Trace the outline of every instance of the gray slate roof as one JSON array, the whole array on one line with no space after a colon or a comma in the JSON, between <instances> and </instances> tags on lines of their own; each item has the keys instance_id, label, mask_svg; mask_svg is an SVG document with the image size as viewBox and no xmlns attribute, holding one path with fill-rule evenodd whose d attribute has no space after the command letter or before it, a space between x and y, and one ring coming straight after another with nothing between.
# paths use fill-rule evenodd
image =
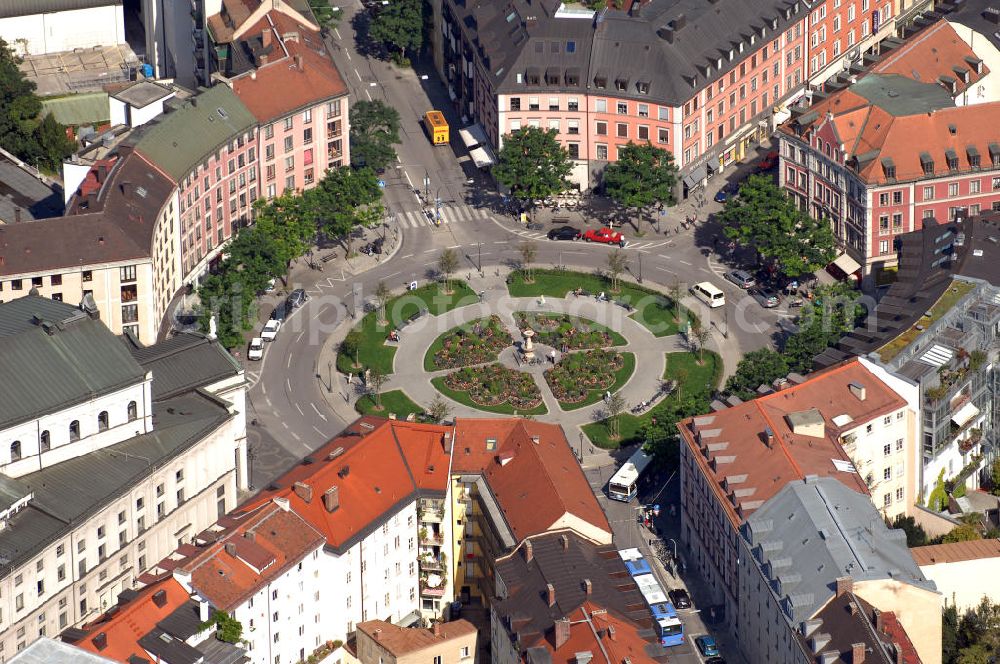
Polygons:
<instances>
[{"instance_id":1,"label":"gray slate roof","mask_svg":"<svg viewBox=\"0 0 1000 664\"><path fill-rule=\"evenodd\" d=\"M143 380L145 372L101 321L92 319L75 307L45 298L29 295L0 305L0 394L0 428L56 411ZM48 331L35 320L49 324Z\"/></svg>"},{"instance_id":2,"label":"gray slate roof","mask_svg":"<svg viewBox=\"0 0 1000 664\"><path fill-rule=\"evenodd\" d=\"M34 498L9 521L7 527L0 532L0 577L7 574L15 567L26 562L43 548L75 528L79 522L118 498L130 488L168 463L231 417L227 407L216 399L199 392L191 392L160 403L154 410L154 431L58 464L19 478L19 482L34 494Z\"/></svg>"},{"instance_id":3,"label":"gray slate roof","mask_svg":"<svg viewBox=\"0 0 1000 664\"><path fill-rule=\"evenodd\" d=\"M218 343L200 334L192 333L182 333L150 346L143 346L131 335L124 335L122 339L132 356L144 369L153 373L152 393L154 401L170 397L183 392L203 387L238 374L242 369L238 362Z\"/></svg>"},{"instance_id":4,"label":"gray slate roof","mask_svg":"<svg viewBox=\"0 0 1000 664\"><path fill-rule=\"evenodd\" d=\"M120 5L122 0L4 0L0 5L0 18L5 18L83 9L116 5Z\"/></svg>"},{"instance_id":5,"label":"gray slate roof","mask_svg":"<svg viewBox=\"0 0 1000 664\"><path fill-rule=\"evenodd\" d=\"M810 477L803 481L790 483L749 517L742 529L743 537L751 543L754 557L777 595L787 618L794 624L810 618L835 595L837 577L850 576L855 582L890 578L929 590L936 590L935 584L925 578L906 547L905 534L899 530L890 530L868 497L850 489L835 479Z\"/></svg>"},{"instance_id":6,"label":"gray slate roof","mask_svg":"<svg viewBox=\"0 0 1000 664\"><path fill-rule=\"evenodd\" d=\"M908 77L895 74L869 74L851 86L850 90L892 115L897 117L929 113L944 108L954 107L955 103L947 90L939 84L921 82Z\"/></svg>"},{"instance_id":7,"label":"gray slate roof","mask_svg":"<svg viewBox=\"0 0 1000 664\"><path fill-rule=\"evenodd\" d=\"M76 647L76 646L46 637L42 637L32 643L26 648L7 660L8 664L110 664L115 661Z\"/></svg>"},{"instance_id":8,"label":"gray slate roof","mask_svg":"<svg viewBox=\"0 0 1000 664\"><path fill-rule=\"evenodd\" d=\"M165 113L136 132L137 138L131 136L127 143L134 144L137 150L166 172L176 182L181 181L191 170L207 156L256 124L255 118L227 85L216 85L186 100L175 110Z\"/></svg>"}]
</instances>

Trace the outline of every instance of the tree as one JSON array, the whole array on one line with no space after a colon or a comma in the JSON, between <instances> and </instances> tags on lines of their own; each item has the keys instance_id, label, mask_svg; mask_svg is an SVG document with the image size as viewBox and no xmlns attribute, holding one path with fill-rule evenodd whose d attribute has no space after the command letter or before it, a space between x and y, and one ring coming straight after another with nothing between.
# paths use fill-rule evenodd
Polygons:
<instances>
[{"instance_id":1,"label":"tree","mask_svg":"<svg viewBox=\"0 0 1000 664\"><path fill-rule=\"evenodd\" d=\"M422 0L393 0L387 5L381 6L371 22L369 29L370 38L388 47L394 47L398 53L403 58L408 51L412 53L417 51L423 46L423 7Z\"/></svg>"},{"instance_id":2,"label":"tree","mask_svg":"<svg viewBox=\"0 0 1000 664\"><path fill-rule=\"evenodd\" d=\"M344 340L342 340L339 346L339 351L347 357L352 358L354 368L360 368L359 355L360 347L364 340L364 335L359 327L354 327L349 331Z\"/></svg>"},{"instance_id":3,"label":"tree","mask_svg":"<svg viewBox=\"0 0 1000 664\"><path fill-rule=\"evenodd\" d=\"M441 251L438 261L438 268L443 276L445 292L450 294L450 276L458 269L458 256L454 249L448 248Z\"/></svg>"},{"instance_id":4,"label":"tree","mask_svg":"<svg viewBox=\"0 0 1000 664\"><path fill-rule=\"evenodd\" d=\"M765 347L748 353L740 360L734 373L727 381L725 391L744 400L752 399L757 395L756 389L763 384L770 384L778 378L786 376L789 371L788 363L783 355L772 349Z\"/></svg>"},{"instance_id":5,"label":"tree","mask_svg":"<svg viewBox=\"0 0 1000 664\"><path fill-rule=\"evenodd\" d=\"M374 293L378 304L378 321L381 325L386 323L386 305L391 293L390 290L384 281L380 280L377 285Z\"/></svg>"},{"instance_id":6,"label":"tree","mask_svg":"<svg viewBox=\"0 0 1000 664\"><path fill-rule=\"evenodd\" d=\"M962 523L940 537L940 543L954 543L981 540L982 535L979 529L976 525L969 523Z\"/></svg>"},{"instance_id":7,"label":"tree","mask_svg":"<svg viewBox=\"0 0 1000 664\"><path fill-rule=\"evenodd\" d=\"M553 196L565 190L569 185L568 179L572 166L567 150L557 141L557 131L553 129L544 130L533 126L528 126L504 136L504 144L498 155L498 162L493 168L493 174L498 182L510 189L512 196L533 211L536 201Z\"/></svg>"},{"instance_id":8,"label":"tree","mask_svg":"<svg viewBox=\"0 0 1000 664\"><path fill-rule=\"evenodd\" d=\"M675 389L677 401L681 401L683 395L682 393L682 389L689 376L689 371L685 368L681 367L674 371L674 375L676 382Z\"/></svg>"},{"instance_id":9,"label":"tree","mask_svg":"<svg viewBox=\"0 0 1000 664\"><path fill-rule=\"evenodd\" d=\"M66 128L49 115L42 117L42 106L40 98L35 94L36 84L27 78L18 66L21 62L5 40L0 39L0 146L27 163L49 171L57 171L63 160L75 150L76 144L67 137Z\"/></svg>"},{"instance_id":10,"label":"tree","mask_svg":"<svg viewBox=\"0 0 1000 664\"><path fill-rule=\"evenodd\" d=\"M696 342L698 354L698 361L699 365L704 365L704 352L705 346L711 337L711 330L699 322L692 326L692 332L693 338Z\"/></svg>"},{"instance_id":11,"label":"tree","mask_svg":"<svg viewBox=\"0 0 1000 664\"><path fill-rule=\"evenodd\" d=\"M441 395L436 395L432 401L427 411L428 416L434 423L440 423L446 420L450 414L451 410L451 407L448 403Z\"/></svg>"},{"instance_id":12,"label":"tree","mask_svg":"<svg viewBox=\"0 0 1000 664\"><path fill-rule=\"evenodd\" d=\"M399 130L400 126L400 117L397 110L379 100L370 101L362 100L357 102L350 108L350 132L351 164L357 166L368 166L377 170L385 168L397 157L393 145L400 143Z\"/></svg>"},{"instance_id":13,"label":"tree","mask_svg":"<svg viewBox=\"0 0 1000 664\"><path fill-rule=\"evenodd\" d=\"M200 625L200 630L203 631L213 626L216 628L216 638L221 641L232 644L236 644L242 641L242 634L243 628L241 623L235 618L224 612L215 610L210 619Z\"/></svg>"},{"instance_id":14,"label":"tree","mask_svg":"<svg viewBox=\"0 0 1000 664\"><path fill-rule=\"evenodd\" d=\"M710 408L710 400L708 391L696 391L681 397L663 400L654 407L649 418L642 431L645 450L674 465L678 452L677 444L679 436L676 424L683 419L708 412Z\"/></svg>"},{"instance_id":15,"label":"tree","mask_svg":"<svg viewBox=\"0 0 1000 664\"><path fill-rule=\"evenodd\" d=\"M618 282L620 275L628 268L628 259L626 254L620 249L616 249L609 254L606 260L606 266L609 278L611 278L612 292L618 292Z\"/></svg>"},{"instance_id":16,"label":"tree","mask_svg":"<svg viewBox=\"0 0 1000 664\"><path fill-rule=\"evenodd\" d=\"M639 213L655 204L668 206L675 204L674 189L676 184L677 168L669 151L654 146L649 143L635 144L630 141L626 146L619 148L617 161L608 164L603 177L605 192L617 204L626 209L632 209ZM637 231L640 226L636 223Z\"/></svg>"},{"instance_id":17,"label":"tree","mask_svg":"<svg viewBox=\"0 0 1000 664\"><path fill-rule=\"evenodd\" d=\"M627 404L623 396L617 391L607 400L606 407L609 417L608 422L610 438L617 439L620 437L620 414L627 408Z\"/></svg>"},{"instance_id":18,"label":"tree","mask_svg":"<svg viewBox=\"0 0 1000 664\"><path fill-rule=\"evenodd\" d=\"M369 387L371 391L376 410L381 410L381 392L382 388L389 379L389 376L376 367L371 367L366 376L366 383Z\"/></svg>"},{"instance_id":19,"label":"tree","mask_svg":"<svg viewBox=\"0 0 1000 664\"><path fill-rule=\"evenodd\" d=\"M799 210L795 203L769 177L753 175L741 186L739 196L729 199L718 217L723 226L726 237L743 245L753 247L760 256L770 261L786 276L795 277L812 272L828 264L835 256L835 241L830 221L824 219L816 220Z\"/></svg>"},{"instance_id":20,"label":"tree","mask_svg":"<svg viewBox=\"0 0 1000 664\"><path fill-rule=\"evenodd\" d=\"M672 303L674 309L673 318L675 323L680 323L682 307L680 303L683 294L683 290L680 283L678 281L674 280L667 289L668 296Z\"/></svg>"},{"instance_id":21,"label":"tree","mask_svg":"<svg viewBox=\"0 0 1000 664\"><path fill-rule=\"evenodd\" d=\"M526 282L533 282L533 276L531 266L535 259L537 252L537 246L534 242L526 241L518 245L518 250L521 257L521 266L524 271Z\"/></svg>"},{"instance_id":22,"label":"tree","mask_svg":"<svg viewBox=\"0 0 1000 664\"><path fill-rule=\"evenodd\" d=\"M916 522L914 517L899 514L892 523L892 527L896 529L901 529L906 533L907 545L910 548L919 546L923 546L927 544L927 536L925 530Z\"/></svg>"},{"instance_id":23,"label":"tree","mask_svg":"<svg viewBox=\"0 0 1000 664\"><path fill-rule=\"evenodd\" d=\"M990 597L983 597L979 605L970 609L960 616L955 612L945 611L942 627L943 662L947 664L973 664L994 662L1000 654L1000 604L994 603Z\"/></svg>"}]
</instances>

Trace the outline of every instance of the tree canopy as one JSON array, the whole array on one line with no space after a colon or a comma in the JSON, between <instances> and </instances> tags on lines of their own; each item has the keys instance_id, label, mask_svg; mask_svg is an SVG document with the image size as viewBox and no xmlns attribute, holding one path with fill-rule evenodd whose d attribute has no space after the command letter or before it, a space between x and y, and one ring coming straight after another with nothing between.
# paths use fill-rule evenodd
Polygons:
<instances>
[{"instance_id":1,"label":"tree canopy","mask_svg":"<svg viewBox=\"0 0 1000 664\"><path fill-rule=\"evenodd\" d=\"M41 117L42 107L41 100L35 93L36 86L18 68L20 61L6 41L0 38L0 146L12 153L24 162L49 171L57 170L64 159L74 152L75 143L67 137L65 127L57 122L51 114Z\"/></svg>"},{"instance_id":2,"label":"tree canopy","mask_svg":"<svg viewBox=\"0 0 1000 664\"><path fill-rule=\"evenodd\" d=\"M608 164L603 177L605 192L618 205L627 209L641 210L656 204L671 205L675 203L673 190L676 184L677 168L670 152L647 143L643 144L635 144L630 141L627 145L619 149L617 161Z\"/></svg>"},{"instance_id":3,"label":"tree canopy","mask_svg":"<svg viewBox=\"0 0 1000 664\"><path fill-rule=\"evenodd\" d=\"M556 130L527 126L505 136L503 145L498 155L498 162L493 168L493 173L498 182L509 188L513 197L532 206L534 202L560 193L569 186L568 180L572 167L568 153L558 141Z\"/></svg>"},{"instance_id":4,"label":"tree canopy","mask_svg":"<svg viewBox=\"0 0 1000 664\"><path fill-rule=\"evenodd\" d=\"M389 165L397 156L393 145L400 143L399 129L400 125L400 116L396 109L378 100L370 101L363 100L355 103L350 110L350 129L351 163L356 166L368 166L374 169L382 169Z\"/></svg>"},{"instance_id":5,"label":"tree canopy","mask_svg":"<svg viewBox=\"0 0 1000 664\"><path fill-rule=\"evenodd\" d=\"M983 597L979 605L959 615L953 605L945 610L942 626L942 661L946 664L986 664L997 661L1000 656L1000 603L994 603L990 597Z\"/></svg>"},{"instance_id":6,"label":"tree canopy","mask_svg":"<svg viewBox=\"0 0 1000 664\"><path fill-rule=\"evenodd\" d=\"M750 352L744 355L739 362L735 371L728 379L725 386L726 392L733 394L744 400L748 400L757 396L757 388L763 384L770 384L778 378L786 376L789 372L788 362L782 354L768 347L764 347Z\"/></svg>"},{"instance_id":7,"label":"tree canopy","mask_svg":"<svg viewBox=\"0 0 1000 664\"><path fill-rule=\"evenodd\" d=\"M419 51L423 45L423 30L424 24L422 0L393 0L389 4L380 6L369 27L369 36L374 40L394 49L402 54Z\"/></svg>"},{"instance_id":8,"label":"tree canopy","mask_svg":"<svg viewBox=\"0 0 1000 664\"><path fill-rule=\"evenodd\" d=\"M825 219L815 220L801 210L769 177L754 175L741 185L738 197L730 198L718 217L723 225L726 237L744 246L753 247L761 257L772 262L785 276L794 277L810 273L827 265L835 257L835 240L830 222Z\"/></svg>"}]
</instances>

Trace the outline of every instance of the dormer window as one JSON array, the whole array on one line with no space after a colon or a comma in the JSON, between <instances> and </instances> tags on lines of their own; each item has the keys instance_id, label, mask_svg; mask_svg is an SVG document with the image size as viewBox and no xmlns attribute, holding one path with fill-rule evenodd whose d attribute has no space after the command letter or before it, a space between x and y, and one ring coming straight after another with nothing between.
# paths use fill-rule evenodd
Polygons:
<instances>
[{"instance_id":1,"label":"dormer window","mask_svg":"<svg viewBox=\"0 0 1000 664\"><path fill-rule=\"evenodd\" d=\"M49 451L51 447L50 434L49 430L43 430L40 435L40 452L44 452Z\"/></svg>"},{"instance_id":2,"label":"dormer window","mask_svg":"<svg viewBox=\"0 0 1000 664\"><path fill-rule=\"evenodd\" d=\"M735 54L735 49L731 48L728 52L728 57L729 61L733 61Z\"/></svg>"},{"instance_id":3,"label":"dormer window","mask_svg":"<svg viewBox=\"0 0 1000 664\"><path fill-rule=\"evenodd\" d=\"M977 169L981 167L980 154L975 146L967 146L967 157L969 164L970 168Z\"/></svg>"},{"instance_id":4,"label":"dormer window","mask_svg":"<svg viewBox=\"0 0 1000 664\"><path fill-rule=\"evenodd\" d=\"M957 155L954 150L948 149L950 150L946 150L946 160L948 169L953 172L959 170L959 160Z\"/></svg>"},{"instance_id":5,"label":"dormer window","mask_svg":"<svg viewBox=\"0 0 1000 664\"><path fill-rule=\"evenodd\" d=\"M648 94L650 86L649 82L643 81L638 81L636 85L637 87L637 92L644 95Z\"/></svg>"},{"instance_id":6,"label":"dormer window","mask_svg":"<svg viewBox=\"0 0 1000 664\"><path fill-rule=\"evenodd\" d=\"M598 74L594 79L595 88L600 89L605 89L607 84L607 77L603 75Z\"/></svg>"},{"instance_id":7,"label":"dormer window","mask_svg":"<svg viewBox=\"0 0 1000 664\"><path fill-rule=\"evenodd\" d=\"M17 461L21 459L21 441L13 441L10 446L10 461L13 462Z\"/></svg>"},{"instance_id":8,"label":"dormer window","mask_svg":"<svg viewBox=\"0 0 1000 664\"><path fill-rule=\"evenodd\" d=\"M883 173L886 180L896 180L896 168L894 163L892 159L888 158L882 160Z\"/></svg>"},{"instance_id":9,"label":"dormer window","mask_svg":"<svg viewBox=\"0 0 1000 664\"><path fill-rule=\"evenodd\" d=\"M616 78L615 83L615 87L617 91L622 92L627 91L628 87L628 80L624 78Z\"/></svg>"},{"instance_id":10,"label":"dormer window","mask_svg":"<svg viewBox=\"0 0 1000 664\"><path fill-rule=\"evenodd\" d=\"M920 156L922 170L925 175L934 175L934 162L932 158L928 152L923 152Z\"/></svg>"}]
</instances>

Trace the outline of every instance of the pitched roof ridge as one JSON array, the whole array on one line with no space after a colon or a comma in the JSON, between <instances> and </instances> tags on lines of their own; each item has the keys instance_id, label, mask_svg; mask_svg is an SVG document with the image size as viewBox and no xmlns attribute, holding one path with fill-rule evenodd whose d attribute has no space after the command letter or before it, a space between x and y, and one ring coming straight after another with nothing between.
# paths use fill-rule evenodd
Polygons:
<instances>
[{"instance_id":1,"label":"pitched roof ridge","mask_svg":"<svg viewBox=\"0 0 1000 664\"><path fill-rule=\"evenodd\" d=\"M775 442L789 462L799 478L805 477L801 468L791 455L791 454L785 446L784 442L777 433L777 428L772 420L766 412L758 399L754 399L753 401L759 412L774 434Z\"/></svg>"},{"instance_id":2,"label":"pitched roof ridge","mask_svg":"<svg viewBox=\"0 0 1000 664\"><path fill-rule=\"evenodd\" d=\"M418 491L419 487L412 470L407 455L403 449L398 437L395 429L390 420L387 420L379 429L383 427L388 427L390 435L400 456L402 462L407 472L412 487L410 491Z\"/></svg>"}]
</instances>

